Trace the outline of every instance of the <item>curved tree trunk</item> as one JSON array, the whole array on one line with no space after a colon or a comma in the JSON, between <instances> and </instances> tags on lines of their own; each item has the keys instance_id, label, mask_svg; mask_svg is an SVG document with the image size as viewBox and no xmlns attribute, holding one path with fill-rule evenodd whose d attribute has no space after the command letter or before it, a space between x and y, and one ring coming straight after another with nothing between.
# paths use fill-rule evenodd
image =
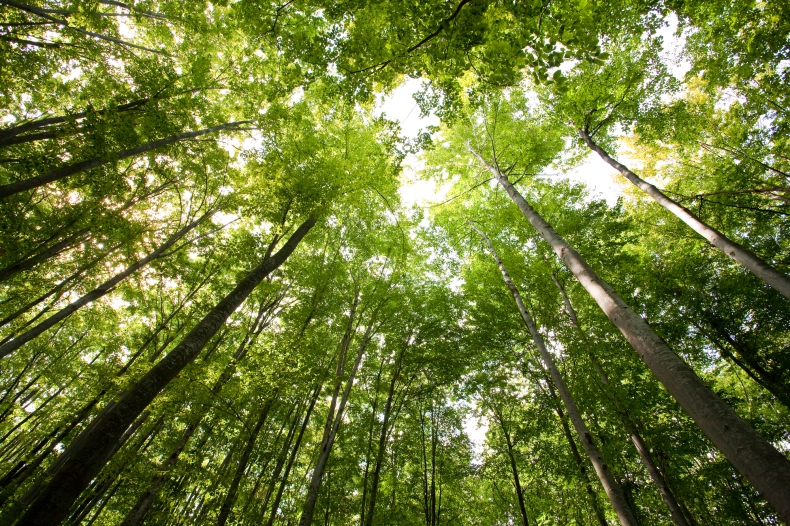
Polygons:
<instances>
[{"instance_id":1,"label":"curved tree trunk","mask_svg":"<svg viewBox=\"0 0 790 526\"><path fill-rule=\"evenodd\" d=\"M624 165L618 162L592 140L589 134L584 130L577 131L589 148L596 152L604 161L617 170L627 179L646 193L667 210L671 212L723 253L741 264L753 274L790 300L790 278L778 271L772 266L744 247L728 238L723 234L699 219L690 211L665 195L655 186L642 179Z\"/></svg>"},{"instance_id":2,"label":"curved tree trunk","mask_svg":"<svg viewBox=\"0 0 790 526\"><path fill-rule=\"evenodd\" d=\"M281 249L254 269L194 327L186 337L164 358L124 393L113 407L97 418L85 439L57 473L49 479L39 495L19 521L18 526L48 526L60 523L66 516L70 507L106 463L106 455L123 433L167 385L174 378L197 357L210 338L220 329L230 315L236 310L263 279L282 264L290 256L301 240L315 224L315 218L309 217L294 233Z\"/></svg>"},{"instance_id":3,"label":"curved tree trunk","mask_svg":"<svg viewBox=\"0 0 790 526\"><path fill-rule=\"evenodd\" d=\"M474 155L484 163L520 210L584 287L606 315L618 328L657 378L712 442L734 466L763 496L785 522L790 522L790 462L750 426L709 388L683 360L675 354L661 338L655 334L646 321L629 307L605 281L601 279L580 255L529 205L497 167L488 164L473 150Z\"/></svg>"},{"instance_id":4,"label":"curved tree trunk","mask_svg":"<svg viewBox=\"0 0 790 526\"><path fill-rule=\"evenodd\" d=\"M585 423L577 406L540 334L534 321L524 306L521 296L506 269L489 238L469 221L473 229L477 231L485 241L500 270L504 280L514 299L523 320L528 329L553 382L556 387L567 410L571 421L615 511L621 524L625 526L639 526L636 518L621 488L612 474Z\"/></svg>"}]
</instances>

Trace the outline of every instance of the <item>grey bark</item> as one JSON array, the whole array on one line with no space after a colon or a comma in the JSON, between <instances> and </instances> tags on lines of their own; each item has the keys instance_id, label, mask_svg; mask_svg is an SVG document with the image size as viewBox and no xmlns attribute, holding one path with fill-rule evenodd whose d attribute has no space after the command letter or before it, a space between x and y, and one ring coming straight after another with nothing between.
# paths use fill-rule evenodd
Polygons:
<instances>
[{"instance_id":1,"label":"grey bark","mask_svg":"<svg viewBox=\"0 0 790 526\"><path fill-rule=\"evenodd\" d=\"M118 401L94 423L88 437L46 484L39 495L19 521L19 526L47 526L60 523L66 516L70 507L104 465L104 456L123 433L167 385L173 379L196 358L209 340L265 277L281 265L295 249L301 240L315 224L315 218L309 217L294 233L279 251L271 257L266 259L239 282L237 286L210 311L174 349L122 395Z\"/></svg>"},{"instance_id":2,"label":"grey bark","mask_svg":"<svg viewBox=\"0 0 790 526\"><path fill-rule=\"evenodd\" d=\"M310 526L312 521L324 471L340 426L354 380L367 346L373 335L373 326L372 322L367 328L358 349L356 357L351 369L342 394L337 404L342 377L344 372L345 352L340 352L337 365L335 387L319 452L313 471L299 524L299 526ZM346 332L340 344L347 349L351 339L352 315L350 314ZM354 311L359 298L358 290L356 291Z\"/></svg>"},{"instance_id":3,"label":"grey bark","mask_svg":"<svg viewBox=\"0 0 790 526\"><path fill-rule=\"evenodd\" d=\"M580 325L576 313L564 288L553 272L552 278L562 296L569 319L582 336L592 362L607 395L613 403L618 414L646 468L669 510L672 518L677 526L690 526L674 494L668 486L664 477L654 460L637 427L615 393L611 393L608 376L595 356L589 350L589 345Z\"/></svg>"},{"instance_id":4,"label":"grey bark","mask_svg":"<svg viewBox=\"0 0 790 526\"><path fill-rule=\"evenodd\" d=\"M746 248L728 238L723 234L701 220L687 209L668 197L655 186L642 179L624 165L620 163L594 142L586 130L579 130L579 134L589 148L596 152L604 161L617 170L627 179L646 193L667 210L671 212L723 253L741 264L754 275L790 300L790 278L780 272Z\"/></svg>"},{"instance_id":5,"label":"grey bark","mask_svg":"<svg viewBox=\"0 0 790 526\"><path fill-rule=\"evenodd\" d=\"M629 307L605 281L601 279L580 255L530 206L498 168L487 163L473 150L474 155L484 163L532 225L548 243L608 317L618 328L652 372L713 443L735 467L763 496L785 522L790 522L790 462L717 396L696 374L650 327L646 321Z\"/></svg>"},{"instance_id":6,"label":"grey bark","mask_svg":"<svg viewBox=\"0 0 790 526\"><path fill-rule=\"evenodd\" d=\"M585 423L577 406L540 334L534 321L524 305L521 296L489 238L473 224L469 222L473 229L478 232L485 241L500 270L504 280L516 303L521 316L531 335L533 340L569 415L571 421L615 511L621 524L625 526L639 526L636 518L621 488L612 474Z\"/></svg>"}]
</instances>

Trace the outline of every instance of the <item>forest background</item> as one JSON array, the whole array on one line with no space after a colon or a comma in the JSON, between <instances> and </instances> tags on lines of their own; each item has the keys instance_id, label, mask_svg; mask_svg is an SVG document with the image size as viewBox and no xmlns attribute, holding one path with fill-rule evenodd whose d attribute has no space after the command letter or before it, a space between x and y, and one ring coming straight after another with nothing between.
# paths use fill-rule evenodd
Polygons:
<instances>
[{"instance_id":1,"label":"forest background","mask_svg":"<svg viewBox=\"0 0 790 526\"><path fill-rule=\"evenodd\" d=\"M789 207L790 5L779 1L610 0L234 1L0 0L0 523L5 525L352 524L491 524L758 525L790 523L790 284ZM619 175L605 197L588 183L591 159ZM383 113L382 102L407 92L415 101ZM432 125L413 134L402 130L418 113Z\"/></svg>"}]
</instances>

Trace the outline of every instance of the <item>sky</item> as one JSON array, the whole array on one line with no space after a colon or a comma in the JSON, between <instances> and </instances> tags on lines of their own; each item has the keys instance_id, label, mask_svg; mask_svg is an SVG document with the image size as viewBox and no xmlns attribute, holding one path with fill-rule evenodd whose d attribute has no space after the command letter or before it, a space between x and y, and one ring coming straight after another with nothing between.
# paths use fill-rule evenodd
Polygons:
<instances>
[{"instance_id":1,"label":"sky","mask_svg":"<svg viewBox=\"0 0 790 526\"><path fill-rule=\"evenodd\" d=\"M434 115L423 116L413 96L421 87L422 81L418 79L408 79L382 100L377 111L389 119L400 122L402 136L413 139L429 126L439 125L439 119ZM559 172L559 176L587 185L593 197L603 197L611 206L623 194L624 184L615 170L595 154L591 152L578 166L568 172ZM450 186L439 188L433 182L420 180L418 173L421 167L419 159L411 154L404 162L404 176L400 195L405 206L415 205L426 206L443 200ZM686 38L677 35L678 21L674 14L666 18L666 24L658 33L664 41L662 57L673 75L681 80L689 68L689 63L681 58L681 53ZM629 159L622 148L617 151L617 157L625 162Z\"/></svg>"}]
</instances>

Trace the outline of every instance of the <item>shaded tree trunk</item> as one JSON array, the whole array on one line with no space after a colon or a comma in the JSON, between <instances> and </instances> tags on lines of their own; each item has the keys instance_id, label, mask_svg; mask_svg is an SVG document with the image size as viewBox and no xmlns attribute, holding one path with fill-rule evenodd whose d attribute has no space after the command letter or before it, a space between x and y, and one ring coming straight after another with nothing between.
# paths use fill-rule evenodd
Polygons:
<instances>
[{"instance_id":1,"label":"shaded tree trunk","mask_svg":"<svg viewBox=\"0 0 790 526\"><path fill-rule=\"evenodd\" d=\"M588 350L588 354L594 366L608 398L612 401L619 416L642 460L650 476L657 488L669 510L672 518L677 526L690 526L675 496L669 488L663 475L654 461L649 449L644 442L635 424L615 393L611 392L608 377L598 360L590 350L589 343L579 323L576 313L564 288L553 272L552 278L562 296L566 311L572 323L581 335Z\"/></svg>"},{"instance_id":2,"label":"shaded tree trunk","mask_svg":"<svg viewBox=\"0 0 790 526\"><path fill-rule=\"evenodd\" d=\"M369 342L373 335L373 323L371 322L367 328L358 349L356 357L351 369L342 394L338 401L339 392L345 365L345 352L339 352L335 386L317 460L312 475L299 524L299 526L311 526L312 520L324 471L337 435L354 380ZM353 318L353 313L350 314L346 332L341 341L341 347L349 348ZM359 297L359 289L355 292L354 313Z\"/></svg>"},{"instance_id":3,"label":"shaded tree trunk","mask_svg":"<svg viewBox=\"0 0 790 526\"><path fill-rule=\"evenodd\" d=\"M521 316L531 335L533 340L569 415L571 421L615 511L621 524L625 526L639 526L636 518L621 488L612 474L581 416L578 408L539 332L533 319L524 306L521 296L489 238L469 221L473 229L477 231L485 241L500 270L504 280L516 303Z\"/></svg>"},{"instance_id":4,"label":"shaded tree trunk","mask_svg":"<svg viewBox=\"0 0 790 526\"><path fill-rule=\"evenodd\" d=\"M241 125L250 123L253 121L240 121L220 125L196 131L188 132L149 142L142 145L103 156L79 162L53 170L44 174L19 181L0 186L0 199L12 196L24 191L32 190L75 174L107 164L108 162L121 160L154 150L158 148L188 139L197 137L224 130L231 130Z\"/></svg>"},{"instance_id":5,"label":"shaded tree trunk","mask_svg":"<svg viewBox=\"0 0 790 526\"><path fill-rule=\"evenodd\" d=\"M208 341L265 277L284 262L315 223L315 218L309 217L294 233L281 249L254 269L192 329L182 342L129 389L112 408L99 417L79 449L73 453L60 470L52 476L20 521L19 526L57 524L64 519L70 507L104 465L106 453L140 413L145 409L178 373L195 359Z\"/></svg>"},{"instance_id":6,"label":"shaded tree trunk","mask_svg":"<svg viewBox=\"0 0 790 526\"><path fill-rule=\"evenodd\" d=\"M261 411L259 418L251 432L246 444L245 448L239 461L227 494L221 506L217 522L217 526L225 526L236 499L239 485L246 470L249 459L260 431L268 416L270 410L276 398L276 388L273 394L264 405Z\"/></svg>"},{"instance_id":7,"label":"shaded tree trunk","mask_svg":"<svg viewBox=\"0 0 790 526\"><path fill-rule=\"evenodd\" d=\"M624 165L615 160L604 150L594 142L587 131L580 129L578 133L590 149L596 152L602 159L619 172L627 179L646 193L664 208L676 216L723 253L739 263L757 277L790 300L790 278L778 271L772 266L744 247L728 238L723 234L696 217L692 212L668 197L653 185L642 179Z\"/></svg>"},{"instance_id":8,"label":"shaded tree trunk","mask_svg":"<svg viewBox=\"0 0 790 526\"><path fill-rule=\"evenodd\" d=\"M4 357L54 326L84 306L102 297L110 292L120 283L129 276L152 261L167 255L167 251L171 247L208 217L212 214L209 212L188 224L173 234L161 245L147 256L137 261L122 271L51 316L8 342L0 346L0 358Z\"/></svg>"},{"instance_id":9,"label":"shaded tree trunk","mask_svg":"<svg viewBox=\"0 0 790 526\"><path fill-rule=\"evenodd\" d=\"M524 498L524 493L520 482L516 460L514 452L514 446L511 438L511 434L504 420L504 416L498 408L492 404L492 408L505 438L507 453L514 481L514 486L517 496L520 511L522 518L523 526L529 526L529 522L526 510Z\"/></svg>"},{"instance_id":10,"label":"shaded tree trunk","mask_svg":"<svg viewBox=\"0 0 790 526\"><path fill-rule=\"evenodd\" d=\"M630 308L604 280L600 278L581 256L529 205L497 167L486 163L487 167L532 225L550 245L556 254L568 267L611 321L615 324L653 373L722 453L754 486L785 521L790 523L790 462L750 426L730 407L719 398L696 374L650 327L645 320ZM473 151L474 155L485 164L483 158Z\"/></svg>"}]
</instances>

